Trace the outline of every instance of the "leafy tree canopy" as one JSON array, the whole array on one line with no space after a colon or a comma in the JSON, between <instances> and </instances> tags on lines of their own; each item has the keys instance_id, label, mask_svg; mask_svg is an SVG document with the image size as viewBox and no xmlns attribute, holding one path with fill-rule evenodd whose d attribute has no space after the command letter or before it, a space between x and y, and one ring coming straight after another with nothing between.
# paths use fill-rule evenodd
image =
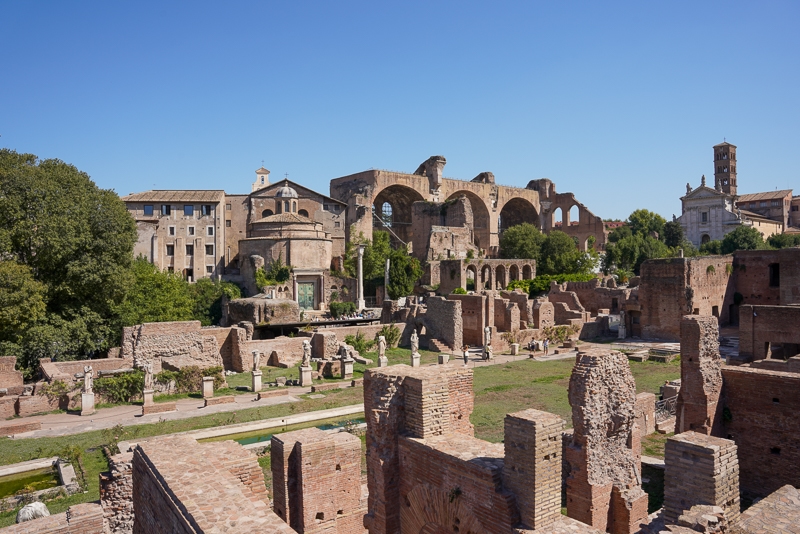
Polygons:
<instances>
[{"instance_id":1,"label":"leafy tree canopy","mask_svg":"<svg viewBox=\"0 0 800 534\"><path fill-rule=\"evenodd\" d=\"M537 273L547 275L588 273L594 268L597 262L597 254L593 251L586 253L580 251L575 240L565 233L557 230L551 232L542 243L540 260L537 264Z\"/></svg>"},{"instance_id":2,"label":"leafy tree canopy","mask_svg":"<svg viewBox=\"0 0 800 534\"><path fill-rule=\"evenodd\" d=\"M389 282L387 289L390 298L395 300L412 294L415 286L424 273L419 261L415 258L409 255L405 247L392 250L390 255Z\"/></svg>"},{"instance_id":3,"label":"leafy tree canopy","mask_svg":"<svg viewBox=\"0 0 800 534\"><path fill-rule=\"evenodd\" d=\"M766 239L769 246L775 249L779 249L800 246L800 234L775 234Z\"/></svg>"},{"instance_id":4,"label":"leafy tree canopy","mask_svg":"<svg viewBox=\"0 0 800 534\"><path fill-rule=\"evenodd\" d=\"M721 248L722 254L729 254L738 250L753 250L766 248L766 245L760 232L755 228L748 226L740 225L733 231L729 233L723 238Z\"/></svg>"},{"instance_id":5,"label":"leafy tree canopy","mask_svg":"<svg viewBox=\"0 0 800 534\"><path fill-rule=\"evenodd\" d=\"M722 254L722 240L714 240L706 243L702 244L699 250L699 255L718 255Z\"/></svg>"},{"instance_id":6,"label":"leafy tree canopy","mask_svg":"<svg viewBox=\"0 0 800 534\"><path fill-rule=\"evenodd\" d=\"M628 216L628 222L632 233L644 236L648 236L653 232L657 233L660 238L663 233L666 222L663 217L655 213L645 209L637 209Z\"/></svg>"},{"instance_id":7,"label":"leafy tree canopy","mask_svg":"<svg viewBox=\"0 0 800 534\"><path fill-rule=\"evenodd\" d=\"M19 342L29 326L35 324L45 317L46 307L45 298L46 286L34 279L31 269L27 266L11 261L0 261L0 339L15 343Z\"/></svg>"},{"instance_id":8,"label":"leafy tree canopy","mask_svg":"<svg viewBox=\"0 0 800 534\"><path fill-rule=\"evenodd\" d=\"M541 248L546 238L536 227L529 223L524 223L510 227L503 232L500 241L500 256L503 258L539 260L541 256Z\"/></svg>"},{"instance_id":9,"label":"leafy tree canopy","mask_svg":"<svg viewBox=\"0 0 800 534\"><path fill-rule=\"evenodd\" d=\"M659 240L652 237L636 234L624 238L615 243L609 243L606 247L606 252L603 262L603 270L607 273L620 269L626 271L632 271L637 274L642 263L648 259L670 257L676 255L672 249Z\"/></svg>"},{"instance_id":10,"label":"leafy tree canopy","mask_svg":"<svg viewBox=\"0 0 800 534\"><path fill-rule=\"evenodd\" d=\"M683 245L685 238L683 228L677 221L671 221L665 223L663 227L663 242L669 247L679 247Z\"/></svg>"}]
</instances>

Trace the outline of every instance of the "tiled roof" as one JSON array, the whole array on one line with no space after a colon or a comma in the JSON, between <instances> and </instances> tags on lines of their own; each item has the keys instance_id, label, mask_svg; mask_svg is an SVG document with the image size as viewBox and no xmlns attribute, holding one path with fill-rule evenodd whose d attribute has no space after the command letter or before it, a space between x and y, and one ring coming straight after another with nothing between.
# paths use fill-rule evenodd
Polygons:
<instances>
[{"instance_id":1,"label":"tiled roof","mask_svg":"<svg viewBox=\"0 0 800 534\"><path fill-rule=\"evenodd\" d=\"M780 190L772 191L750 194L740 195L737 200L737 202L746 202L753 201L774 199L783 198L789 195L791 195L792 191L791 189L787 190Z\"/></svg>"},{"instance_id":2,"label":"tiled roof","mask_svg":"<svg viewBox=\"0 0 800 534\"><path fill-rule=\"evenodd\" d=\"M307 224L315 222L309 218L293 213L281 213L268 216L257 220L256 223L303 223Z\"/></svg>"},{"instance_id":3,"label":"tiled roof","mask_svg":"<svg viewBox=\"0 0 800 534\"><path fill-rule=\"evenodd\" d=\"M721 143L716 145L715 144L713 148L725 146L731 146L735 148L736 148L736 145L731 145L733 144L726 142Z\"/></svg>"},{"instance_id":4,"label":"tiled roof","mask_svg":"<svg viewBox=\"0 0 800 534\"><path fill-rule=\"evenodd\" d=\"M753 212L747 210L741 209L740 211L745 217L753 219L757 219L779 223L782 221L776 221L764 215Z\"/></svg>"},{"instance_id":5,"label":"tiled roof","mask_svg":"<svg viewBox=\"0 0 800 534\"><path fill-rule=\"evenodd\" d=\"M223 201L225 194L223 190L152 190L139 193L133 193L129 195L121 197L123 201L128 202L219 202Z\"/></svg>"}]
</instances>

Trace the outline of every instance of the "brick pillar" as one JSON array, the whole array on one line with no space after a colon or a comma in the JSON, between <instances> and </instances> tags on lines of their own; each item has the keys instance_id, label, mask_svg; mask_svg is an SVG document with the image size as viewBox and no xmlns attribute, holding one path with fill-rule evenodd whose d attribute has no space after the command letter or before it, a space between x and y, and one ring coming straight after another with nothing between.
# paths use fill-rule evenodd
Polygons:
<instances>
[{"instance_id":1,"label":"brick pillar","mask_svg":"<svg viewBox=\"0 0 800 534\"><path fill-rule=\"evenodd\" d=\"M689 431L670 437L667 441L665 451L664 516L666 523L676 523L679 516L696 505L721 506L730 525L739 517L740 509L739 486L739 470L737 454L737 447L733 441Z\"/></svg>"},{"instance_id":2,"label":"brick pillar","mask_svg":"<svg viewBox=\"0 0 800 534\"><path fill-rule=\"evenodd\" d=\"M503 473L504 487L515 494L522 524L528 529L540 529L550 526L560 517L561 499L561 463L563 420L556 415L532 409L506 415L504 436L505 454Z\"/></svg>"},{"instance_id":3,"label":"brick pillar","mask_svg":"<svg viewBox=\"0 0 800 534\"><path fill-rule=\"evenodd\" d=\"M719 399L722 385L721 362L718 339L718 321L715 316L683 316L681 323L681 386L676 405L676 433L692 431L708 435L721 433L721 423Z\"/></svg>"}]
</instances>

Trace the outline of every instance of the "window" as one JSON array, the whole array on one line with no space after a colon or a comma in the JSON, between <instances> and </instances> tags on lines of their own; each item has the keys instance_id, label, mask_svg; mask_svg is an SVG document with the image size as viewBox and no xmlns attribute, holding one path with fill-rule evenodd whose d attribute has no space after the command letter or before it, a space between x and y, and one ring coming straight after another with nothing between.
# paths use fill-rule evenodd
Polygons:
<instances>
[{"instance_id":1,"label":"window","mask_svg":"<svg viewBox=\"0 0 800 534\"><path fill-rule=\"evenodd\" d=\"M189 226L188 225L187 230L188 235L192 236L195 235L195 227L193 226Z\"/></svg>"},{"instance_id":2,"label":"window","mask_svg":"<svg viewBox=\"0 0 800 534\"><path fill-rule=\"evenodd\" d=\"M774 207L780 207L781 205L781 201L779 200L772 200L771 205Z\"/></svg>"},{"instance_id":3,"label":"window","mask_svg":"<svg viewBox=\"0 0 800 534\"><path fill-rule=\"evenodd\" d=\"M701 222L706 223L708 222L708 213L706 212L702 212L701 215Z\"/></svg>"},{"instance_id":4,"label":"window","mask_svg":"<svg viewBox=\"0 0 800 534\"><path fill-rule=\"evenodd\" d=\"M225 225L227 227L231 227L231 220L226 220Z\"/></svg>"},{"instance_id":5,"label":"window","mask_svg":"<svg viewBox=\"0 0 800 534\"><path fill-rule=\"evenodd\" d=\"M205 254L208 256L213 256L214 254L214 245L212 244L209 244L205 245Z\"/></svg>"},{"instance_id":6,"label":"window","mask_svg":"<svg viewBox=\"0 0 800 534\"><path fill-rule=\"evenodd\" d=\"M330 206L328 204L324 204L323 207L324 210L328 211L330 210Z\"/></svg>"},{"instance_id":7,"label":"window","mask_svg":"<svg viewBox=\"0 0 800 534\"><path fill-rule=\"evenodd\" d=\"M214 234L214 226L207 226L207 236L213 236Z\"/></svg>"},{"instance_id":8,"label":"window","mask_svg":"<svg viewBox=\"0 0 800 534\"><path fill-rule=\"evenodd\" d=\"M169 256L174 256L174 244L170 244L166 245L166 255Z\"/></svg>"},{"instance_id":9,"label":"window","mask_svg":"<svg viewBox=\"0 0 800 534\"><path fill-rule=\"evenodd\" d=\"M186 255L189 256L193 256L194 254L194 246L192 245L188 245L187 243L186 248Z\"/></svg>"},{"instance_id":10,"label":"window","mask_svg":"<svg viewBox=\"0 0 800 534\"><path fill-rule=\"evenodd\" d=\"M175 235L176 226L169 226L168 229L168 235L173 236Z\"/></svg>"},{"instance_id":11,"label":"window","mask_svg":"<svg viewBox=\"0 0 800 534\"><path fill-rule=\"evenodd\" d=\"M340 227L340 223L341 222L337 221L334 224L335 229Z\"/></svg>"},{"instance_id":12,"label":"window","mask_svg":"<svg viewBox=\"0 0 800 534\"><path fill-rule=\"evenodd\" d=\"M167 216L171 215L171 206L169 205L162 205L161 208L161 212L162 216Z\"/></svg>"},{"instance_id":13,"label":"window","mask_svg":"<svg viewBox=\"0 0 800 534\"><path fill-rule=\"evenodd\" d=\"M152 216L154 213L153 205L144 205L144 215L147 216Z\"/></svg>"},{"instance_id":14,"label":"window","mask_svg":"<svg viewBox=\"0 0 800 534\"><path fill-rule=\"evenodd\" d=\"M769 287L780 287L780 264L776 263L769 265Z\"/></svg>"},{"instance_id":15,"label":"window","mask_svg":"<svg viewBox=\"0 0 800 534\"><path fill-rule=\"evenodd\" d=\"M749 206L750 208L754 208L756 207L756 203L754 202L750 202Z\"/></svg>"},{"instance_id":16,"label":"window","mask_svg":"<svg viewBox=\"0 0 800 534\"><path fill-rule=\"evenodd\" d=\"M290 202L288 201L284 201L283 209L284 213L289 213L290 211Z\"/></svg>"},{"instance_id":17,"label":"window","mask_svg":"<svg viewBox=\"0 0 800 534\"><path fill-rule=\"evenodd\" d=\"M799 207L798 205L794 205L790 207L792 212L797 212Z\"/></svg>"},{"instance_id":18,"label":"window","mask_svg":"<svg viewBox=\"0 0 800 534\"><path fill-rule=\"evenodd\" d=\"M262 211L262 218L265 218L273 215L273 211L269 209L266 209Z\"/></svg>"},{"instance_id":19,"label":"window","mask_svg":"<svg viewBox=\"0 0 800 534\"><path fill-rule=\"evenodd\" d=\"M336 212L340 211L341 207L342 206L336 205L335 204L334 209Z\"/></svg>"},{"instance_id":20,"label":"window","mask_svg":"<svg viewBox=\"0 0 800 534\"><path fill-rule=\"evenodd\" d=\"M192 205L184 205L184 215L187 216L193 216L194 210L194 206Z\"/></svg>"},{"instance_id":21,"label":"window","mask_svg":"<svg viewBox=\"0 0 800 534\"><path fill-rule=\"evenodd\" d=\"M761 201L760 203L760 207L767 207L767 202L765 201Z\"/></svg>"},{"instance_id":22,"label":"window","mask_svg":"<svg viewBox=\"0 0 800 534\"><path fill-rule=\"evenodd\" d=\"M213 274L213 266L209 265L207 265L206 268L206 273L209 274Z\"/></svg>"},{"instance_id":23,"label":"window","mask_svg":"<svg viewBox=\"0 0 800 534\"><path fill-rule=\"evenodd\" d=\"M212 212L212 206L210 205L201 205L201 215L204 216L210 216Z\"/></svg>"},{"instance_id":24,"label":"window","mask_svg":"<svg viewBox=\"0 0 800 534\"><path fill-rule=\"evenodd\" d=\"M380 209L381 213L380 217L383 223L387 227L392 227L392 214L393 212L391 204L387 202L384 202Z\"/></svg>"},{"instance_id":25,"label":"window","mask_svg":"<svg viewBox=\"0 0 800 534\"><path fill-rule=\"evenodd\" d=\"M307 211L303 209L302 209L298 211L298 214L305 217L308 217L309 215Z\"/></svg>"},{"instance_id":26,"label":"window","mask_svg":"<svg viewBox=\"0 0 800 534\"><path fill-rule=\"evenodd\" d=\"M226 209L227 211L231 211L232 208L231 203L227 203L226 205Z\"/></svg>"}]
</instances>

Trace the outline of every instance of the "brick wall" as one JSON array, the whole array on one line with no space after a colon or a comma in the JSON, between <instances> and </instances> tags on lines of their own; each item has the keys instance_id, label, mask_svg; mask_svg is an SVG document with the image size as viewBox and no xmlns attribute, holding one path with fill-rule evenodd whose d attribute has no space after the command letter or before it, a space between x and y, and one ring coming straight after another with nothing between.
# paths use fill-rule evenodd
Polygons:
<instances>
[{"instance_id":1,"label":"brick wall","mask_svg":"<svg viewBox=\"0 0 800 534\"><path fill-rule=\"evenodd\" d=\"M0 388L11 388L18 387L23 385L23 377L21 372L15 370L16 360L16 356L0 356Z\"/></svg>"},{"instance_id":2,"label":"brick wall","mask_svg":"<svg viewBox=\"0 0 800 534\"><path fill-rule=\"evenodd\" d=\"M737 251L734 255L734 270L736 277L736 289L744 298L743 303L755 305L787 305L800 303L800 248L788 248L774 251ZM770 285L770 265L779 265L779 283L775 285Z\"/></svg>"},{"instance_id":3,"label":"brick wall","mask_svg":"<svg viewBox=\"0 0 800 534\"><path fill-rule=\"evenodd\" d=\"M103 534L103 512L100 505L92 503L73 505L65 512L13 525L0 529L0 533L5 534Z\"/></svg>"},{"instance_id":4,"label":"brick wall","mask_svg":"<svg viewBox=\"0 0 800 534\"><path fill-rule=\"evenodd\" d=\"M667 523L677 523L678 517L696 505L720 506L724 511L725 518L733 524L739 516L739 470L736 445L732 441L693 432L684 432L668 438L665 449L664 504L664 517Z\"/></svg>"},{"instance_id":5,"label":"brick wall","mask_svg":"<svg viewBox=\"0 0 800 534\"><path fill-rule=\"evenodd\" d=\"M676 432L692 431L704 434L720 435L722 420L720 398L722 388L721 361L719 350L717 319L713 317L688 315L681 320L681 386L676 404Z\"/></svg>"},{"instance_id":6,"label":"brick wall","mask_svg":"<svg viewBox=\"0 0 800 534\"><path fill-rule=\"evenodd\" d=\"M483 346L483 328L488 325L490 326L494 324L494 310L492 305L492 315L490 323L487 313L487 297L483 295L462 295L448 294L446 300L456 301L460 302L461 306L462 332L462 343L474 346Z\"/></svg>"},{"instance_id":7,"label":"brick wall","mask_svg":"<svg viewBox=\"0 0 800 534\"><path fill-rule=\"evenodd\" d=\"M105 530L107 534L131 534L133 530L134 519L132 466L133 452L123 452L109 458L109 471L100 475L100 501L103 509Z\"/></svg>"},{"instance_id":8,"label":"brick wall","mask_svg":"<svg viewBox=\"0 0 800 534\"><path fill-rule=\"evenodd\" d=\"M738 447L740 474L740 484L743 494L755 497L764 497L787 483L800 488L800 472L797 468L800 463L800 448L794 445L800 432L800 421L797 416L800 411L800 374L741 367L723 367L723 402L729 416L724 419L723 435L733 440Z\"/></svg>"},{"instance_id":9,"label":"brick wall","mask_svg":"<svg viewBox=\"0 0 800 534\"><path fill-rule=\"evenodd\" d=\"M656 397L653 393L643 392L636 395L635 413L636 423L642 436L648 435L655 432L655 407Z\"/></svg>"},{"instance_id":10,"label":"brick wall","mask_svg":"<svg viewBox=\"0 0 800 534\"><path fill-rule=\"evenodd\" d=\"M216 335L207 333L201 326L200 321L181 321L179 322L147 323L124 328L121 349L123 359L132 360L137 367L141 366L141 362L152 359L154 372L158 373L164 368L175 370L188 366L196 366L203 368L223 365Z\"/></svg>"},{"instance_id":11,"label":"brick wall","mask_svg":"<svg viewBox=\"0 0 800 534\"><path fill-rule=\"evenodd\" d=\"M800 307L790 306L764 306L742 305L740 309L739 322L739 355L744 358L758 360L770 357L767 352L768 348L772 349L772 344L782 345L785 349L783 353L774 357L782 359L796 355L800 346Z\"/></svg>"},{"instance_id":12,"label":"brick wall","mask_svg":"<svg viewBox=\"0 0 800 534\"><path fill-rule=\"evenodd\" d=\"M428 330L427 335L431 338L438 339L456 351L460 350L464 342L464 333L463 302L458 300L450 300L439 297L432 297L427 299L427 310L424 316L424 322Z\"/></svg>"}]
</instances>

